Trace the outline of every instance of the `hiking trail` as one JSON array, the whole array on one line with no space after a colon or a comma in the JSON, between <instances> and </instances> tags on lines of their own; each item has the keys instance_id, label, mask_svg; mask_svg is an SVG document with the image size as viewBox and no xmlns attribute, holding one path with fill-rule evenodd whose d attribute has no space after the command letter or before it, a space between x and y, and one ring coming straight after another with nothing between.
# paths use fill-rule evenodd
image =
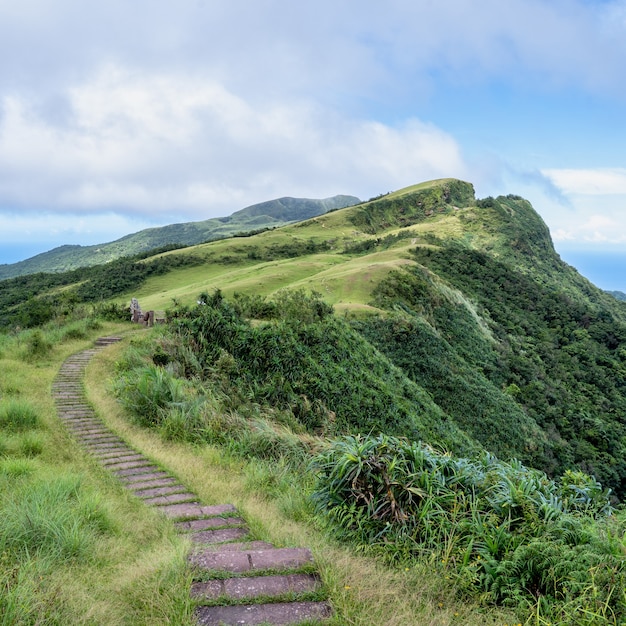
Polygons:
<instances>
[{"instance_id":1,"label":"hiking trail","mask_svg":"<svg viewBox=\"0 0 626 626\"><path fill-rule=\"evenodd\" d=\"M196 578L191 589L192 598L196 603L195 616L199 626L272 624L277 626L315 621L322 622L332 614L329 602L306 600L320 595L322 584L316 573L311 552L306 548L277 548L269 543L251 540L246 524L232 504L205 505L174 476L135 450L106 426L88 403L83 384L85 367L98 351L119 341L120 337L101 337L93 347L70 356L62 365L52 387L52 393L60 418L82 447L120 480L125 487L144 502L172 520L178 533L190 539L194 547L187 558Z\"/></svg>"}]
</instances>

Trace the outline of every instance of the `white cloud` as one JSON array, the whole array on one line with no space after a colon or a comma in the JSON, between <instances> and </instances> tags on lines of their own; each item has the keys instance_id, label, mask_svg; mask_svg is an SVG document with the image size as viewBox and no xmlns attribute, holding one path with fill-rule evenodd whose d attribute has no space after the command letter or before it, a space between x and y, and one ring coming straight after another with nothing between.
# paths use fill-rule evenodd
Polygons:
<instances>
[{"instance_id":1,"label":"white cloud","mask_svg":"<svg viewBox=\"0 0 626 626\"><path fill-rule=\"evenodd\" d=\"M610 246L626 243L626 222L616 219L607 215L592 215L586 216L579 214L570 216L569 225L565 227L555 229L552 234L555 242L586 244L606 244Z\"/></svg>"},{"instance_id":2,"label":"white cloud","mask_svg":"<svg viewBox=\"0 0 626 626\"><path fill-rule=\"evenodd\" d=\"M446 119L464 138L479 134L481 107L458 97L460 86L498 109L498 91L530 100L537 96L536 120L540 128L551 127L552 106L558 100L556 127L571 114L566 136L573 137L578 114L562 106L566 94L592 94L597 101L623 102L626 97L626 9L625 0L484 0L414 1L332 0L304 3L281 0L147 0L94 2L89 0L0 0L0 210L100 213L114 211L151 220L174 221L224 215L245 205L283 195L318 196L349 192L366 197L438 176L483 177L484 161L468 169L456 139L446 132ZM614 218L613 235L622 228L618 204L626 186L625 169L571 169L560 168L542 172L571 200L568 208L548 198L546 219L556 235L575 240L596 232L582 227L590 214ZM475 153L498 137L497 145L518 147L513 111L475 139ZM543 162L566 163L559 140L547 140L539 131L527 140L533 152L550 152ZM444 104L451 85L457 98L430 125L421 112L433 94ZM535 158L523 167L533 174L543 163ZM612 210L591 202L603 193ZM522 193L528 181L501 191ZM619 146L619 125L607 143ZM602 137L594 137L595 144L608 153ZM498 159L516 160L499 148ZM598 225L598 234L610 233L611 227ZM543 107L542 95L556 96ZM581 144L585 158L591 150Z\"/></svg>"},{"instance_id":3,"label":"white cloud","mask_svg":"<svg viewBox=\"0 0 626 626\"><path fill-rule=\"evenodd\" d=\"M592 195L603 195L626 194L626 168L598 168L594 169L547 169L542 172L551 179L557 187L567 194Z\"/></svg>"},{"instance_id":4,"label":"white cloud","mask_svg":"<svg viewBox=\"0 0 626 626\"><path fill-rule=\"evenodd\" d=\"M259 107L202 74L144 74L108 64L91 81L72 86L65 95L68 114L65 125L56 124L37 114L27 101L16 96L4 97L0 127L0 205L63 211L119 209L156 214L177 211L199 218L226 214L247 204L282 195L329 195L336 193L374 194L435 177L464 175L466 170L455 139L436 127L413 119L395 127L368 120L352 120L303 100L271 102Z\"/></svg>"},{"instance_id":5,"label":"white cloud","mask_svg":"<svg viewBox=\"0 0 626 626\"><path fill-rule=\"evenodd\" d=\"M480 79L515 81L540 90L562 85L583 86L603 93L616 91L626 96L626 23L624 1L592 2L585 0L450 0L443 2L351 0L319 0L314 3L297 3L287 0L180 0L175 4L167 0L147 0L95 2L87 0L26 0L0 3L0 86L22 84L25 79L40 91L90 73L103 62L115 61L150 72L160 68L209 72L218 82L239 93L245 88L259 102L270 94L299 95L338 102L343 98L380 98L380 90L398 91L429 82L433 72L448 76L453 82L464 84Z\"/></svg>"},{"instance_id":6,"label":"white cloud","mask_svg":"<svg viewBox=\"0 0 626 626\"><path fill-rule=\"evenodd\" d=\"M552 230L553 240L567 244L578 243L584 246L596 246L602 244L610 246L620 245L626 242L626 168L599 168L575 169L547 169L542 171L565 196L569 203L565 206L551 205L546 217Z\"/></svg>"}]
</instances>

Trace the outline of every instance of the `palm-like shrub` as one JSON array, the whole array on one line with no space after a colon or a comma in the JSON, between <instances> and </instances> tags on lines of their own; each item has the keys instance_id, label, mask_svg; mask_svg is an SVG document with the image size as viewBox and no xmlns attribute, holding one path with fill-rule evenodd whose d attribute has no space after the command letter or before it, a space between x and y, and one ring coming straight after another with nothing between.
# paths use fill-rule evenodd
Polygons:
<instances>
[{"instance_id":1,"label":"palm-like shrub","mask_svg":"<svg viewBox=\"0 0 626 626\"><path fill-rule=\"evenodd\" d=\"M505 463L487 453L474 460L443 454L426 445L383 435L376 437L351 436L332 442L311 464L318 477L314 497L318 512L339 535L367 547L377 547L393 559L428 554L453 573L462 589L496 602L527 607L543 597L542 604L555 615L576 601L583 602L598 620L602 614L626 616L626 598L622 592L626 579L623 549L624 528L612 514L608 490L603 490L596 480L579 472L569 472L558 482L516 461Z\"/></svg>"},{"instance_id":2,"label":"palm-like shrub","mask_svg":"<svg viewBox=\"0 0 626 626\"><path fill-rule=\"evenodd\" d=\"M132 414L139 424L146 426L155 426L160 424L170 409L180 405L185 402L185 381L173 376L165 369L152 365L148 365L139 372L131 371L118 380L117 389L118 396L125 407Z\"/></svg>"}]
</instances>

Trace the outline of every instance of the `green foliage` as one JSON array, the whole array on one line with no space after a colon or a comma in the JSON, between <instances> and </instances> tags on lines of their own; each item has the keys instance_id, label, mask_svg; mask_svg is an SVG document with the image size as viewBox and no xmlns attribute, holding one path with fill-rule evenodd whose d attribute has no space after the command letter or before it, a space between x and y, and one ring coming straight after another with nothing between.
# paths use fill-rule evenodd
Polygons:
<instances>
[{"instance_id":1,"label":"green foliage","mask_svg":"<svg viewBox=\"0 0 626 626\"><path fill-rule=\"evenodd\" d=\"M511 395L503 392L500 387L503 381L497 379L500 357L495 342L479 323L469 305L460 298L455 300L441 291L428 275L416 270L392 273L375 289L376 305L382 308L399 308L398 312L385 317L377 316L352 323L353 327L363 334L369 341L405 372L408 377L430 393L437 404L467 432L491 451L504 458L519 457L528 462L541 462L544 455L546 437L534 421L527 416Z\"/></svg>"},{"instance_id":2,"label":"green foliage","mask_svg":"<svg viewBox=\"0 0 626 626\"><path fill-rule=\"evenodd\" d=\"M393 234L383 237L379 237L367 239L346 245L343 251L344 254L368 254L376 250L384 250L388 249L398 242L408 238L415 238L416 236L415 232L408 230Z\"/></svg>"},{"instance_id":3,"label":"green foliage","mask_svg":"<svg viewBox=\"0 0 626 626\"><path fill-rule=\"evenodd\" d=\"M360 206L351 213L350 220L354 226L366 233L373 234L394 227L403 227L418 223L434 215L446 213L452 210L454 206L464 207L474 203L474 190L472 185L458 180L450 179L409 192L386 195Z\"/></svg>"},{"instance_id":4,"label":"green foliage","mask_svg":"<svg viewBox=\"0 0 626 626\"><path fill-rule=\"evenodd\" d=\"M304 240L295 238L290 241L261 246L251 246L247 248L247 258L256 261L267 261L286 258L292 258L312 254L320 253L331 249L331 244L327 241L316 242L312 239Z\"/></svg>"},{"instance_id":5,"label":"green foliage","mask_svg":"<svg viewBox=\"0 0 626 626\"><path fill-rule=\"evenodd\" d=\"M617 623L626 617L626 599L621 591L626 583L626 565L623 558L624 525L612 517L608 496L593 479L580 473L567 475L560 481L550 480L544 473L527 468L517 461L505 463L488 454L473 460L442 454L425 445L385 436L373 437L347 437L334 441L312 461L318 480L314 495L317 511L339 535L369 549L376 548L392 559L426 554L456 578L461 589L487 601L517 606L524 615L539 597L545 598L544 612L566 619L558 623L576 623L574 616L563 611L573 604L588 607L600 624ZM617 622L601 619L603 614L612 616ZM574 484L577 497L571 498Z\"/></svg>"},{"instance_id":6,"label":"green foliage","mask_svg":"<svg viewBox=\"0 0 626 626\"><path fill-rule=\"evenodd\" d=\"M184 381L173 376L163 368L150 364L143 368L138 375L134 370L128 373L118 382L118 394L124 405L135 417L138 423L144 426L159 426L170 409L185 402Z\"/></svg>"},{"instance_id":7,"label":"green foliage","mask_svg":"<svg viewBox=\"0 0 626 626\"><path fill-rule=\"evenodd\" d=\"M457 448L471 445L465 436L454 427L421 389L412 383L344 322L330 315L330 308L314 295L308 297L303 292L281 293L273 300L278 320L255 327L239 316L235 309L216 292L213 296L202 295L199 307L175 312L171 325L173 333L179 337L177 344L193 347L200 370L193 374L220 380L225 394L244 395L261 404L290 410L298 421L312 432L386 432L427 436ZM219 376L216 365L231 362L227 368L220 367Z\"/></svg>"},{"instance_id":8,"label":"green foliage","mask_svg":"<svg viewBox=\"0 0 626 626\"><path fill-rule=\"evenodd\" d=\"M94 305L94 316L107 321L128 321L130 316L129 311L129 307L124 303L119 303L111 302L109 303L98 303Z\"/></svg>"},{"instance_id":9,"label":"green foliage","mask_svg":"<svg viewBox=\"0 0 626 626\"><path fill-rule=\"evenodd\" d=\"M37 411L26 401L19 399L8 399L0 404L0 429L15 432L19 432L36 428L40 426L40 417Z\"/></svg>"},{"instance_id":10,"label":"green foliage","mask_svg":"<svg viewBox=\"0 0 626 626\"><path fill-rule=\"evenodd\" d=\"M87 303L99 303L96 312L101 311L105 319L129 319L128 311L124 310L122 315L121 306L113 304L101 304L104 300L137 288L149 277L161 275L178 268L195 266L204 263L204 259L192 254L172 254L143 260L143 255L124 258L102 265L83 268L59 274L35 274L2 281L2 288L0 292L0 328L14 326L29 328L38 327L57 317L70 315L76 308Z\"/></svg>"},{"instance_id":11,"label":"green foliage","mask_svg":"<svg viewBox=\"0 0 626 626\"><path fill-rule=\"evenodd\" d=\"M544 432L545 451L532 459L533 464L551 473L560 473L576 466L612 488L622 498L626 483L626 425L622 417L626 414L626 371L622 348L626 342L626 324L602 302L597 304L570 289L540 282L530 272L487 254L453 242L436 249L415 249L415 259L427 266L473 302L497 343L493 347L491 361L498 367L481 367L485 375L493 384L516 392L509 395ZM395 303L404 303L418 313L415 292L394 288ZM456 332L453 347L471 364L461 333ZM535 247L542 245L541 231L538 227L523 240ZM524 451L518 448L517 454L524 457Z\"/></svg>"},{"instance_id":12,"label":"green foliage","mask_svg":"<svg viewBox=\"0 0 626 626\"><path fill-rule=\"evenodd\" d=\"M35 329L27 335L25 344L26 358L32 360L36 360L44 357L49 354L52 349L53 345L46 334L41 329Z\"/></svg>"},{"instance_id":13,"label":"green foliage","mask_svg":"<svg viewBox=\"0 0 626 626\"><path fill-rule=\"evenodd\" d=\"M191 383L174 377L170 371L157 368L143 360L130 366L122 364L123 375L117 380L116 389L119 398L134 419L142 425L156 428L165 440L205 443L224 446L232 453L244 457L286 461L300 465L306 454L306 446L299 438L287 429L280 427L279 422L286 421L279 413L268 410L265 415L254 405L247 418L232 409L233 399L223 397L209 386L196 379ZM169 362L170 369L175 369L181 363ZM141 381L139 391L133 383L133 379ZM135 361L136 354L130 359Z\"/></svg>"},{"instance_id":14,"label":"green foliage","mask_svg":"<svg viewBox=\"0 0 626 626\"><path fill-rule=\"evenodd\" d=\"M254 319L295 320L308 324L320 321L333 314L333 307L322 300L320 293L313 292L309 295L304 289L292 290L284 289L275 294L271 299L263 296L235 293L232 305L236 313L242 318ZM206 302L209 297L205 294L200 295L200 301Z\"/></svg>"},{"instance_id":15,"label":"green foliage","mask_svg":"<svg viewBox=\"0 0 626 626\"><path fill-rule=\"evenodd\" d=\"M293 198L282 198L254 205L236 212L229 217L215 218L203 221L168 225L163 227L147 229L124 237L113 242L91 246L62 246L18 263L0 266L0 279L42 272L70 272L78 268L110 263L124 257L146 258L157 254L227 237L248 235L252 232L260 232L295 221L303 220L322 214L328 210L346 207L359 202L357 197L340 195L321 200Z\"/></svg>"}]
</instances>

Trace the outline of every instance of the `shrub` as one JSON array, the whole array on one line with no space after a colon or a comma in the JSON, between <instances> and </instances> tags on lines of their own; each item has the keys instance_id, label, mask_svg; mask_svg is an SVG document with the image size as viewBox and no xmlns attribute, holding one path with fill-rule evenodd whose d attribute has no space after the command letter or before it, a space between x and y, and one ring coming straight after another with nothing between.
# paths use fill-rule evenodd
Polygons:
<instances>
[{"instance_id":1,"label":"shrub","mask_svg":"<svg viewBox=\"0 0 626 626\"><path fill-rule=\"evenodd\" d=\"M167 409L177 404L183 403L185 399L184 389L185 381L174 377L164 369L151 364L138 372L132 371L126 374L118 384L118 394L123 404L131 413L139 424L146 426L156 426L160 424L166 414Z\"/></svg>"},{"instance_id":2,"label":"shrub","mask_svg":"<svg viewBox=\"0 0 626 626\"><path fill-rule=\"evenodd\" d=\"M4 402L0 407L0 428L12 431L22 431L36 428L40 426L40 417L36 410L28 403L22 400L11 399Z\"/></svg>"},{"instance_id":3,"label":"shrub","mask_svg":"<svg viewBox=\"0 0 626 626\"><path fill-rule=\"evenodd\" d=\"M526 611L541 596L551 616L559 615L565 605L576 601L589 607L597 619L602 610L620 620L626 618L626 598L622 592L626 579L626 564L623 558L624 525L610 515L609 492L601 489L595 480L572 472L555 482L542 473L525 467L517 461L505 463L488 454L472 460L439 453L428 446L382 435L378 437L346 437L331 443L312 463L318 480L314 495L317 512L338 535L363 547L376 547L391 559L429 555L456 577L460 588L489 601L517 606Z\"/></svg>"},{"instance_id":4,"label":"shrub","mask_svg":"<svg viewBox=\"0 0 626 626\"><path fill-rule=\"evenodd\" d=\"M26 354L28 358L37 359L45 356L52 350L52 344L42 331L40 329L36 329L29 334L26 340Z\"/></svg>"},{"instance_id":5,"label":"shrub","mask_svg":"<svg viewBox=\"0 0 626 626\"><path fill-rule=\"evenodd\" d=\"M351 431L384 432L428 437L459 449L471 447L471 442L442 413L427 394L409 380L345 322L330 315L330 310L314 296L310 297L301 292L281 294L275 301L281 318L262 325L253 325L241 318L233 307L217 292L211 296L203 294L200 299L201 304L193 309L180 309L174 315L170 326L176 344L192 348L196 356L190 373L204 377L219 385L226 395L241 395L249 402L290 411L307 431L315 433L331 433ZM186 372L189 359L175 353L170 361L182 361Z\"/></svg>"}]
</instances>

